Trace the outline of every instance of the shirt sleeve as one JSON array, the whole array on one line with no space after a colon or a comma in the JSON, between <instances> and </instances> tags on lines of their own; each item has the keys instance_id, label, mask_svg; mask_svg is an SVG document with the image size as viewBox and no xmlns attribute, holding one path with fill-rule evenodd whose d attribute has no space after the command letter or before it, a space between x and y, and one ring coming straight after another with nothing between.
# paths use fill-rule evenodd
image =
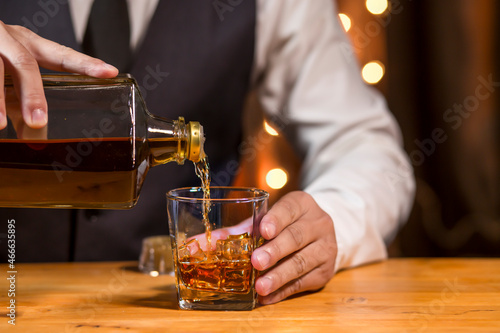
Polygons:
<instances>
[{"instance_id":1,"label":"shirt sleeve","mask_svg":"<svg viewBox=\"0 0 500 333\"><path fill-rule=\"evenodd\" d=\"M412 168L401 146L401 137L398 126L388 110L383 97L374 89L366 85L360 77L360 70L349 41L339 23L335 6L332 0L305 1L301 0L259 0L257 9L256 46L253 79L264 112L284 133L302 158L301 189L311 194L321 208L331 216L335 227L338 250L336 261L336 270L387 258L386 244L395 236L399 226L407 217L411 208L415 188Z\"/></svg>"}]
</instances>

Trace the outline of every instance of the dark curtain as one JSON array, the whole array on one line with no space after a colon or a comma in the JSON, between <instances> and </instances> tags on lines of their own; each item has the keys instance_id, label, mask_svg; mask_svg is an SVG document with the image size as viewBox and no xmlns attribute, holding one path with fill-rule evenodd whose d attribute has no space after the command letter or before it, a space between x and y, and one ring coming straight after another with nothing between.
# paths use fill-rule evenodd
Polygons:
<instances>
[{"instance_id":1,"label":"dark curtain","mask_svg":"<svg viewBox=\"0 0 500 333\"><path fill-rule=\"evenodd\" d=\"M500 225L499 138L500 68L497 60L500 54L500 26L496 19L500 11L500 2L493 0L401 0L399 13L393 13L391 22L387 25L388 85L387 96L390 106L401 126L405 141L405 148L409 154L418 180L415 206L409 221L400 233L396 242L397 255L414 256L500 256Z\"/></svg>"}]
</instances>

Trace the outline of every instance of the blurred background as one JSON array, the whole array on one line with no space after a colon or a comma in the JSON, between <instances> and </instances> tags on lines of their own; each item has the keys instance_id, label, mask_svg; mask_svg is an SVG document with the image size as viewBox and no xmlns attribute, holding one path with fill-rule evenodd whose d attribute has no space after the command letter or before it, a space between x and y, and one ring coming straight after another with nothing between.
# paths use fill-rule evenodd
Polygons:
<instances>
[{"instance_id":1,"label":"blurred background","mask_svg":"<svg viewBox=\"0 0 500 333\"><path fill-rule=\"evenodd\" d=\"M499 24L495 18L500 11L500 2L492 0L331 0L336 1L340 12L339 19L351 40L360 66L360 74L366 82L383 93L403 132L405 149L408 153L417 177L417 189L414 207L409 220L390 247L390 256L500 256L500 182L498 174L500 152L499 137L500 123L497 110L500 100L500 69L495 60L500 51ZM259 107L253 95L247 104L252 115L245 118L246 144L251 145L256 153L242 157L241 169L235 181L236 185L251 185L269 190L272 203L285 193L296 188L300 162L277 129L270 127L263 117L255 117L255 110Z\"/></svg>"}]
</instances>

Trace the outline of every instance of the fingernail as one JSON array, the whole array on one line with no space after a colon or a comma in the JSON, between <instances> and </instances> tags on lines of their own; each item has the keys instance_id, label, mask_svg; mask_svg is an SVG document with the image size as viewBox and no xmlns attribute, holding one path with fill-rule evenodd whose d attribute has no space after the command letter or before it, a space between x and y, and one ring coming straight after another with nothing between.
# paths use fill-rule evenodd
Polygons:
<instances>
[{"instance_id":1,"label":"fingernail","mask_svg":"<svg viewBox=\"0 0 500 333\"><path fill-rule=\"evenodd\" d=\"M118 69L110 64L106 63L100 63L97 65L93 66L88 69L87 74L87 75L95 77L107 76L111 74L107 72L114 72L119 73Z\"/></svg>"},{"instance_id":2,"label":"fingernail","mask_svg":"<svg viewBox=\"0 0 500 333\"><path fill-rule=\"evenodd\" d=\"M117 68L110 64L106 63L103 67L108 70L117 70Z\"/></svg>"},{"instance_id":3,"label":"fingernail","mask_svg":"<svg viewBox=\"0 0 500 333\"><path fill-rule=\"evenodd\" d=\"M256 258L262 269L266 269L270 261L270 257L268 253L264 251L259 251L261 252L256 253Z\"/></svg>"},{"instance_id":4,"label":"fingernail","mask_svg":"<svg viewBox=\"0 0 500 333\"><path fill-rule=\"evenodd\" d=\"M264 222L263 228L267 237L270 238L276 237L275 236L276 228L274 224L275 223L270 222L266 222L265 224Z\"/></svg>"},{"instance_id":5,"label":"fingernail","mask_svg":"<svg viewBox=\"0 0 500 333\"><path fill-rule=\"evenodd\" d=\"M32 117L31 121L32 123L31 125L35 127L42 127L46 125L47 121L47 114L41 109L35 109L32 113Z\"/></svg>"},{"instance_id":6,"label":"fingernail","mask_svg":"<svg viewBox=\"0 0 500 333\"><path fill-rule=\"evenodd\" d=\"M272 280L268 277L264 276L258 280L259 285L260 283L260 288L262 292L261 295L264 296L270 294L272 286Z\"/></svg>"}]
</instances>

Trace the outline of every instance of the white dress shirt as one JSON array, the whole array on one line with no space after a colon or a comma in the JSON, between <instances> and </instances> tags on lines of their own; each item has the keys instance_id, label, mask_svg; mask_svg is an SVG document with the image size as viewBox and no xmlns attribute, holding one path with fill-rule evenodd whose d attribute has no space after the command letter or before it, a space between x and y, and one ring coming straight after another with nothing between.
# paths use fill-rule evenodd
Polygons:
<instances>
[{"instance_id":1,"label":"white dress shirt","mask_svg":"<svg viewBox=\"0 0 500 333\"><path fill-rule=\"evenodd\" d=\"M303 169L300 188L312 195L321 208L331 216L335 227L338 250L336 261L336 270L387 258L386 244L395 236L399 226L407 217L411 208L414 190L414 180L411 167L402 149L399 130L381 95L362 81L359 68L347 38L337 18L335 5L332 0L257 0L256 43L252 82L258 93L260 101L267 115L285 124L284 131L303 159ZM131 17L131 45L134 49L140 44L159 0L128 0ZM71 11L78 42L82 40L92 0L70 0Z\"/></svg>"}]
</instances>

